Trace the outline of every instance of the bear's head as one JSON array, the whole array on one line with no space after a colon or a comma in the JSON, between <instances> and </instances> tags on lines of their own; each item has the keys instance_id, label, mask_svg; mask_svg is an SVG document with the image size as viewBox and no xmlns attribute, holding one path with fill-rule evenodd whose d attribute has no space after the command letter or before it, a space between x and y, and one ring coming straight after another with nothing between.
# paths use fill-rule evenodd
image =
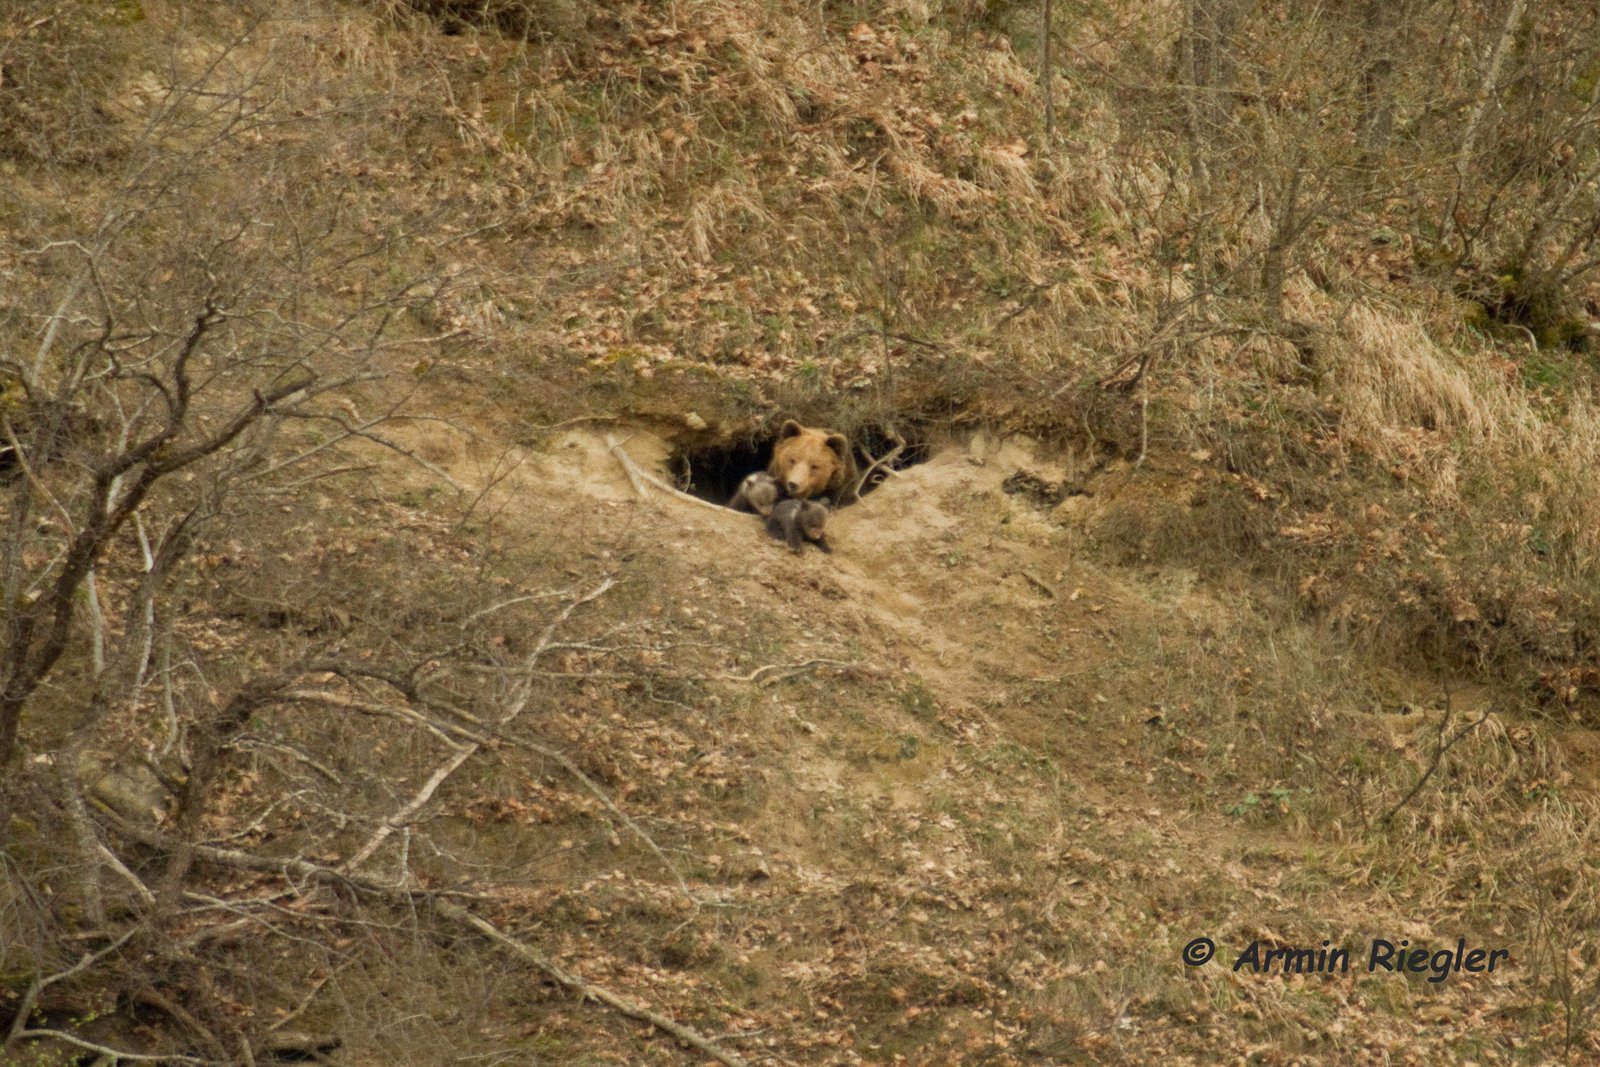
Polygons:
<instances>
[{"instance_id":1,"label":"bear's head","mask_svg":"<svg viewBox=\"0 0 1600 1067\"><path fill-rule=\"evenodd\" d=\"M803 499L826 493L839 493L853 475L853 464L848 440L844 435L825 430L806 427L791 419L783 423L774 446L769 472L778 482L789 497Z\"/></svg>"}]
</instances>

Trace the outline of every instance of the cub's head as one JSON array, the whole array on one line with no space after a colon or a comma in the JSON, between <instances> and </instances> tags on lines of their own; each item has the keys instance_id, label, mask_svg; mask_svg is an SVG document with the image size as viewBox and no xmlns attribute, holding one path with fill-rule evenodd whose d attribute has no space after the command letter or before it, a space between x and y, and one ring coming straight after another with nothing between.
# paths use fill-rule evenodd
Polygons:
<instances>
[{"instance_id":1,"label":"cub's head","mask_svg":"<svg viewBox=\"0 0 1600 1067\"><path fill-rule=\"evenodd\" d=\"M805 537L814 541L820 540L824 533L830 510L825 504L813 501L806 501L800 508L798 517L800 527Z\"/></svg>"},{"instance_id":2,"label":"cub's head","mask_svg":"<svg viewBox=\"0 0 1600 1067\"><path fill-rule=\"evenodd\" d=\"M775 443L769 471L791 498L804 499L843 488L851 468L849 441L844 435L824 430L806 427L793 420L786 420L782 426Z\"/></svg>"}]
</instances>

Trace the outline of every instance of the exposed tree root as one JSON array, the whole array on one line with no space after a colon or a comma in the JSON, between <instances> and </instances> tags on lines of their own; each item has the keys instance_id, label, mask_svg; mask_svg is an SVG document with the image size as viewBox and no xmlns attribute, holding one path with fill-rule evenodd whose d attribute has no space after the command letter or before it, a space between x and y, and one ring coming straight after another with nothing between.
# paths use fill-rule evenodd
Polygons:
<instances>
[{"instance_id":1,"label":"exposed tree root","mask_svg":"<svg viewBox=\"0 0 1600 1067\"><path fill-rule=\"evenodd\" d=\"M727 512L726 508L677 489L659 478L642 469L623 449L621 444L609 433L605 438L606 445L619 460L639 496L643 498L647 496L642 483L648 482L669 495L690 503L719 512Z\"/></svg>"}]
</instances>

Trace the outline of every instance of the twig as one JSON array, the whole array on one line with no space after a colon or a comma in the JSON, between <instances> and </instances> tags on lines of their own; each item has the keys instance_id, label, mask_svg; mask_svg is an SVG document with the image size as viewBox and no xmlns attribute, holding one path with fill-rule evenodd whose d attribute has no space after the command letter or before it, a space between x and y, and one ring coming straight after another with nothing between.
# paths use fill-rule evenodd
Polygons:
<instances>
[{"instance_id":1,"label":"twig","mask_svg":"<svg viewBox=\"0 0 1600 1067\"><path fill-rule=\"evenodd\" d=\"M346 425L338 418L331 419L345 430L345 437L363 439L389 449L406 458L443 481L459 493L467 493L466 489L441 467L427 460L413 450L374 433L366 432L364 428L353 428Z\"/></svg>"},{"instance_id":2,"label":"twig","mask_svg":"<svg viewBox=\"0 0 1600 1067\"><path fill-rule=\"evenodd\" d=\"M351 965L347 963L323 976L314 982L305 996L296 1007L274 1023L267 1027L267 1032L271 1033L279 1030L287 1024L305 1012L321 989L338 973Z\"/></svg>"},{"instance_id":3,"label":"twig","mask_svg":"<svg viewBox=\"0 0 1600 1067\"><path fill-rule=\"evenodd\" d=\"M0 412L0 432L23 474L31 487L48 501L62 519L64 531L68 537L77 536L78 529L70 514L57 497L39 478L29 462L26 450L20 442L8 417L4 412Z\"/></svg>"},{"instance_id":4,"label":"twig","mask_svg":"<svg viewBox=\"0 0 1600 1067\"><path fill-rule=\"evenodd\" d=\"M127 881L146 906L154 905L156 901L152 892L113 852L97 839L96 843L98 855L111 869Z\"/></svg>"},{"instance_id":5,"label":"twig","mask_svg":"<svg viewBox=\"0 0 1600 1067\"><path fill-rule=\"evenodd\" d=\"M373 854L394 831L408 825L418 812L425 806L442 783L481 748L477 743L458 746L455 754L441 764L412 798L397 811L385 818L378 828L356 854L345 862L344 866L348 871L358 866Z\"/></svg>"},{"instance_id":6,"label":"twig","mask_svg":"<svg viewBox=\"0 0 1600 1067\"><path fill-rule=\"evenodd\" d=\"M989 332L992 333L998 330L1034 306L1034 300L1038 293L1052 287L1057 283L1036 284L1033 292L1019 299L1015 306L990 327Z\"/></svg>"},{"instance_id":7,"label":"twig","mask_svg":"<svg viewBox=\"0 0 1600 1067\"><path fill-rule=\"evenodd\" d=\"M521 603L546 599L559 594L551 592L551 593L530 594L520 595L483 608L469 615L465 621L467 623L475 622L482 617L515 605Z\"/></svg>"},{"instance_id":8,"label":"twig","mask_svg":"<svg viewBox=\"0 0 1600 1067\"><path fill-rule=\"evenodd\" d=\"M1051 599L1055 599L1057 595L1053 587L1026 569L1022 569L1018 572L1030 584Z\"/></svg>"},{"instance_id":9,"label":"twig","mask_svg":"<svg viewBox=\"0 0 1600 1067\"><path fill-rule=\"evenodd\" d=\"M1055 127L1055 111L1053 87L1053 76L1051 40L1052 9L1051 0L1043 0L1042 13L1041 73L1040 77L1041 85L1044 94L1045 114L1045 132L1047 138L1053 138Z\"/></svg>"},{"instance_id":10,"label":"twig","mask_svg":"<svg viewBox=\"0 0 1600 1067\"><path fill-rule=\"evenodd\" d=\"M613 414L587 414L567 419L553 424L538 425L530 426L531 430L539 432L550 432L589 422L604 422L613 423L618 421L618 416Z\"/></svg>"},{"instance_id":11,"label":"twig","mask_svg":"<svg viewBox=\"0 0 1600 1067\"><path fill-rule=\"evenodd\" d=\"M175 1002L154 988L145 988L134 995L136 1003L155 1008L179 1023L192 1034L208 1044L217 1052L225 1055L225 1049L220 1039L181 1004Z\"/></svg>"},{"instance_id":12,"label":"twig","mask_svg":"<svg viewBox=\"0 0 1600 1067\"><path fill-rule=\"evenodd\" d=\"M685 896L698 906L699 902L676 867L649 835L630 817L620 809L603 789L568 758L558 751L532 741L512 738L510 742L526 748L555 762L593 793L603 805L645 844L672 875Z\"/></svg>"},{"instance_id":13,"label":"twig","mask_svg":"<svg viewBox=\"0 0 1600 1067\"><path fill-rule=\"evenodd\" d=\"M1446 739L1444 735L1449 721L1448 711L1441 715L1439 727L1436 737L1436 748L1429 766L1403 798L1390 808L1380 821L1386 825L1417 795L1438 769L1444 756L1450 748L1481 725L1489 718L1490 712L1486 710L1477 718Z\"/></svg>"},{"instance_id":14,"label":"twig","mask_svg":"<svg viewBox=\"0 0 1600 1067\"><path fill-rule=\"evenodd\" d=\"M606 440L609 449L616 455L637 495L642 500L647 500L649 495L642 476L642 472L621 449L620 445L608 434Z\"/></svg>"},{"instance_id":15,"label":"twig","mask_svg":"<svg viewBox=\"0 0 1600 1067\"><path fill-rule=\"evenodd\" d=\"M1135 468L1141 467L1147 455L1148 431L1148 384L1146 380L1144 391L1139 402L1141 416L1140 429L1140 449L1137 457L1133 464Z\"/></svg>"},{"instance_id":16,"label":"twig","mask_svg":"<svg viewBox=\"0 0 1600 1067\"><path fill-rule=\"evenodd\" d=\"M837 339L839 344L863 336L877 336L885 340L897 340L929 350L937 352L944 352L946 346L910 335L891 331L876 327L862 327Z\"/></svg>"},{"instance_id":17,"label":"twig","mask_svg":"<svg viewBox=\"0 0 1600 1067\"><path fill-rule=\"evenodd\" d=\"M406 707L357 699L320 690L289 690L282 694L283 700L295 700L322 704L377 717L389 717L421 727L433 734L446 744L455 747L463 740L481 745L490 741L489 737L452 724L440 723Z\"/></svg>"}]
</instances>

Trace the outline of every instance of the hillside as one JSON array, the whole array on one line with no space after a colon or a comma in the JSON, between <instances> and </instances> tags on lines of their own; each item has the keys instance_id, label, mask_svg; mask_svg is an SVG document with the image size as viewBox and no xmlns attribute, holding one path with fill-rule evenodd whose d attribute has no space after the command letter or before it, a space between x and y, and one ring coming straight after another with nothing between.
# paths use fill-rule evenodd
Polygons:
<instances>
[{"instance_id":1,"label":"hillside","mask_svg":"<svg viewBox=\"0 0 1600 1067\"><path fill-rule=\"evenodd\" d=\"M0 14L0 485L5 613L0 642L0 1063L882 1063L1599 1063L1600 806L1600 424L1594 402L1600 176L1595 12L1573 3L1371 4L1354 13L1292 3L1054 5L1047 62L1038 5L976 0L803 4L774 0L207 3L21 0ZM788 416L847 433L873 478L828 520L833 553L789 554L750 516L718 507ZM1381 943L1429 950L1401 973L1371 963ZM1186 965L1196 938L1216 942L1210 964Z\"/></svg>"}]
</instances>

